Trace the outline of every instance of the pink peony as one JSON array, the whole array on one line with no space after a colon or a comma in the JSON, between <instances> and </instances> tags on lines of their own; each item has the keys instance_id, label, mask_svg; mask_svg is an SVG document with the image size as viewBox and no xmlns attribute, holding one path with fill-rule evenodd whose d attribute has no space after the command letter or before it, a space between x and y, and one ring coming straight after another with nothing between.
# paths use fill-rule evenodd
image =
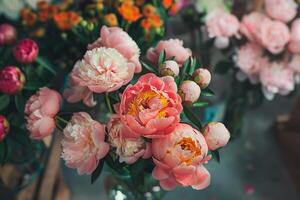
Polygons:
<instances>
[{"instance_id":1,"label":"pink peony","mask_svg":"<svg viewBox=\"0 0 300 200\"><path fill-rule=\"evenodd\" d=\"M292 69L288 67L286 63L282 62L273 62L266 66L260 71L260 80L262 84L263 88L263 92L265 96L268 100L272 100L273 99L275 94L278 93L282 95L286 95L292 91L293 91L295 87L294 82L294 73Z\"/></svg>"},{"instance_id":2,"label":"pink peony","mask_svg":"<svg viewBox=\"0 0 300 200\"><path fill-rule=\"evenodd\" d=\"M237 58L236 62L241 71L245 74L251 79L251 77L256 77L258 74L260 70L261 66L259 60L262 59L263 51L263 50L260 46L255 43L247 43L239 49L237 51Z\"/></svg>"},{"instance_id":3,"label":"pink peony","mask_svg":"<svg viewBox=\"0 0 300 200\"><path fill-rule=\"evenodd\" d=\"M160 78L150 72L140 77L136 84L127 86L121 97L121 102L118 109L122 121L127 128L136 136L142 136L150 138L157 138L164 137L172 132L180 120L180 114L182 110L181 99L177 93L177 86L173 77L167 76Z\"/></svg>"},{"instance_id":4,"label":"pink peony","mask_svg":"<svg viewBox=\"0 0 300 200\"><path fill-rule=\"evenodd\" d=\"M111 27L109 28L105 26L104 25L101 29L100 34L100 38L93 43L88 46L89 50L100 47L113 48L115 49L130 62L132 62L135 66L135 72L137 73L142 71L142 69L141 65L139 61L140 54L140 50L138 46L132 38L124 31L120 28L116 27Z\"/></svg>"},{"instance_id":5,"label":"pink peony","mask_svg":"<svg viewBox=\"0 0 300 200\"><path fill-rule=\"evenodd\" d=\"M175 61L171 60L169 60L165 61L160 67L159 65L159 73L163 76L170 76L174 77L179 75L179 66Z\"/></svg>"},{"instance_id":6,"label":"pink peony","mask_svg":"<svg viewBox=\"0 0 300 200\"><path fill-rule=\"evenodd\" d=\"M116 148L116 154L119 155L119 160L120 162L124 162L128 164L132 164L138 160L139 158L143 158L146 159L151 157L151 148L150 143L146 142L142 137L134 138L130 132L123 124L119 116L117 115L113 115L110 120L107 126L108 137L109 143L110 143L112 147Z\"/></svg>"},{"instance_id":7,"label":"pink peony","mask_svg":"<svg viewBox=\"0 0 300 200\"><path fill-rule=\"evenodd\" d=\"M59 112L62 99L59 93L54 90L44 87L39 90L36 94L30 97L26 104L25 109L26 118L27 122L26 126L30 133L30 137L34 139L41 139L49 135L54 131L55 127L55 115Z\"/></svg>"},{"instance_id":8,"label":"pink peony","mask_svg":"<svg viewBox=\"0 0 300 200\"><path fill-rule=\"evenodd\" d=\"M229 13L222 9L217 9L211 12L206 16L205 23L209 36L209 37L213 38L226 37L226 38L231 37L238 34L239 26L239 22L237 18L233 15Z\"/></svg>"},{"instance_id":9,"label":"pink peony","mask_svg":"<svg viewBox=\"0 0 300 200\"><path fill-rule=\"evenodd\" d=\"M182 41L178 39L170 39L168 40L163 40L159 41L156 47L151 47L147 52L147 59L149 59L152 63L157 64L158 62L159 56L164 50L166 53L166 57L167 59L174 56L174 61L178 63L181 67L183 64L192 54L191 50L183 47L183 41Z\"/></svg>"},{"instance_id":10,"label":"pink peony","mask_svg":"<svg viewBox=\"0 0 300 200\"><path fill-rule=\"evenodd\" d=\"M291 37L288 48L289 48L290 52L295 53L300 53L300 19L297 19L293 21L291 28Z\"/></svg>"},{"instance_id":11,"label":"pink peony","mask_svg":"<svg viewBox=\"0 0 300 200\"><path fill-rule=\"evenodd\" d=\"M171 134L164 138L154 139L152 143L153 160L156 165L152 173L153 177L159 181L162 188L166 190L171 190L178 185L183 186L191 186L195 189L200 190L206 188L210 183L210 174L203 165L206 162L211 158L207 155L208 147L202 134L191 126L186 124L178 124L176 128Z\"/></svg>"},{"instance_id":12,"label":"pink peony","mask_svg":"<svg viewBox=\"0 0 300 200\"><path fill-rule=\"evenodd\" d=\"M99 162L99 160L105 157L109 151L110 146L105 141L105 126L94 120L91 117L88 113L83 112L79 112L73 114L72 118L63 131L64 136L62 142L62 157L65 161L66 165L71 168L76 168L79 175L86 174L91 174L96 168Z\"/></svg>"},{"instance_id":13,"label":"pink peony","mask_svg":"<svg viewBox=\"0 0 300 200\"><path fill-rule=\"evenodd\" d=\"M249 14L244 16L243 17L240 26L240 32L249 40L253 42L256 42L261 43L259 36L260 31L262 22L266 20L268 21L270 20L268 17L261 13L257 12L253 12Z\"/></svg>"},{"instance_id":14,"label":"pink peony","mask_svg":"<svg viewBox=\"0 0 300 200\"><path fill-rule=\"evenodd\" d=\"M5 45L9 45L15 42L17 35L16 29L11 25L9 24L1 24L0 27L0 46Z\"/></svg>"},{"instance_id":15,"label":"pink peony","mask_svg":"<svg viewBox=\"0 0 300 200\"><path fill-rule=\"evenodd\" d=\"M39 50L38 46L36 42L30 39L24 39L20 41L19 41L17 45L14 47L13 52L15 59L19 62L23 64L28 64L34 62L38 54Z\"/></svg>"},{"instance_id":16,"label":"pink peony","mask_svg":"<svg viewBox=\"0 0 300 200\"><path fill-rule=\"evenodd\" d=\"M94 93L87 88L89 87L76 86L74 82L71 79L70 82L70 88L65 89L63 95L64 98L70 103L76 103L82 101L83 101L84 104L90 107L92 107L96 105L97 103L98 102L94 101L93 94Z\"/></svg>"},{"instance_id":17,"label":"pink peony","mask_svg":"<svg viewBox=\"0 0 300 200\"><path fill-rule=\"evenodd\" d=\"M5 116L1 115L0 116L0 142L5 138L8 133L10 128L9 123Z\"/></svg>"},{"instance_id":18,"label":"pink peony","mask_svg":"<svg viewBox=\"0 0 300 200\"><path fill-rule=\"evenodd\" d=\"M285 45L289 43L290 38L290 34L289 29L286 24L283 23L279 21L265 20L261 23L261 27L259 37L262 45L269 50L272 54L277 54L283 51L285 47Z\"/></svg>"},{"instance_id":19,"label":"pink peony","mask_svg":"<svg viewBox=\"0 0 300 200\"><path fill-rule=\"evenodd\" d=\"M199 85L201 89L205 89L210 84L211 80L211 74L208 69L202 68L197 68L199 69L195 70L192 76L194 81Z\"/></svg>"},{"instance_id":20,"label":"pink peony","mask_svg":"<svg viewBox=\"0 0 300 200\"><path fill-rule=\"evenodd\" d=\"M90 50L85 53L84 58L76 63L70 75L73 82L75 86L87 87L90 91L98 93L109 92L114 91L118 89L122 86L128 83L133 77L135 67L132 63L128 62L126 58L121 55L117 50L111 48L101 47Z\"/></svg>"},{"instance_id":21,"label":"pink peony","mask_svg":"<svg viewBox=\"0 0 300 200\"><path fill-rule=\"evenodd\" d=\"M201 89L199 85L193 81L187 80L186 79L179 87L179 93L183 102L187 104L192 104L198 100L200 96L201 92Z\"/></svg>"},{"instance_id":22,"label":"pink peony","mask_svg":"<svg viewBox=\"0 0 300 200\"><path fill-rule=\"evenodd\" d=\"M215 150L226 145L228 142L230 138L230 134L226 127L222 123L218 122L213 122L209 123L204 127L203 134L207 143L209 150Z\"/></svg>"},{"instance_id":23,"label":"pink peony","mask_svg":"<svg viewBox=\"0 0 300 200\"><path fill-rule=\"evenodd\" d=\"M25 82L25 77L23 73L22 73L20 69L14 66L7 66L1 70L0 73L0 91L8 95L14 95L21 91L23 89Z\"/></svg>"},{"instance_id":24,"label":"pink peony","mask_svg":"<svg viewBox=\"0 0 300 200\"><path fill-rule=\"evenodd\" d=\"M297 12L297 7L298 7L295 1L293 0L265 0L265 9L268 15L272 18L283 22L286 23L290 21L296 16Z\"/></svg>"}]
</instances>

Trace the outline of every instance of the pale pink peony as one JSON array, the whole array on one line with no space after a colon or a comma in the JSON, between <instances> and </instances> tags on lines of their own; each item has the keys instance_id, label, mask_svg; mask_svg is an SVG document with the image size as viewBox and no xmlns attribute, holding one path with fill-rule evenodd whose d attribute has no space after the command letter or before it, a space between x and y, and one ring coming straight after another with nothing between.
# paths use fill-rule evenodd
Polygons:
<instances>
[{"instance_id":1,"label":"pale pink peony","mask_svg":"<svg viewBox=\"0 0 300 200\"><path fill-rule=\"evenodd\" d=\"M256 77L258 74L262 66L260 64L260 59L262 59L263 54L263 50L260 46L255 43L246 43L244 46L240 47L237 51L237 57L236 61L237 65L244 74L246 74L251 80L251 77Z\"/></svg>"},{"instance_id":2,"label":"pale pink peony","mask_svg":"<svg viewBox=\"0 0 300 200\"><path fill-rule=\"evenodd\" d=\"M210 174L203 165L205 163L211 158L207 155L208 151L208 146L202 134L198 131L189 125L180 123L172 133L165 138L155 139L152 142L152 146L153 160L156 165L151 175L156 179L160 181L160 185L164 190L173 190L177 185L186 187L187 186L191 186L195 189L200 190L206 188L210 183Z\"/></svg>"},{"instance_id":3,"label":"pale pink peony","mask_svg":"<svg viewBox=\"0 0 300 200\"><path fill-rule=\"evenodd\" d=\"M82 60L77 62L74 67L70 75L75 87L76 86L87 87L91 91L97 93L110 92L114 91L118 89L122 86L128 83L133 77L135 67L132 63L128 62L117 50L111 48L101 47L87 51Z\"/></svg>"},{"instance_id":4,"label":"pale pink peony","mask_svg":"<svg viewBox=\"0 0 300 200\"><path fill-rule=\"evenodd\" d=\"M197 68L199 69L195 70L192 76L194 81L199 85L201 89L205 89L210 84L211 80L211 74L208 69L202 68Z\"/></svg>"},{"instance_id":5,"label":"pale pink peony","mask_svg":"<svg viewBox=\"0 0 300 200\"><path fill-rule=\"evenodd\" d=\"M289 51L293 53L300 53L300 20L298 17L297 19L293 21L291 28L291 37L288 48L289 48Z\"/></svg>"},{"instance_id":6,"label":"pale pink peony","mask_svg":"<svg viewBox=\"0 0 300 200\"><path fill-rule=\"evenodd\" d=\"M8 121L5 116L1 115L0 116L0 143L3 139L4 141L4 139L8 133L10 129L10 126Z\"/></svg>"},{"instance_id":7,"label":"pale pink peony","mask_svg":"<svg viewBox=\"0 0 300 200\"><path fill-rule=\"evenodd\" d=\"M121 119L125 126L136 136L143 136L149 138L157 138L164 137L172 132L180 120L180 114L182 110L181 99L177 92L177 86L173 77L167 76L160 78L150 72L140 77L136 84L127 86L121 97L121 102L117 110L121 117Z\"/></svg>"},{"instance_id":8,"label":"pale pink peony","mask_svg":"<svg viewBox=\"0 0 300 200\"><path fill-rule=\"evenodd\" d=\"M93 95L93 93L88 87L78 86L75 85L74 81L70 80L70 87L64 90L63 97L70 103L76 103L82 101L83 101L84 104L90 107L92 107L96 105L98 103L94 100Z\"/></svg>"},{"instance_id":9,"label":"pale pink peony","mask_svg":"<svg viewBox=\"0 0 300 200\"><path fill-rule=\"evenodd\" d=\"M73 168L77 169L78 175L87 174L91 174L96 168L99 162L99 160L105 157L109 151L110 147L108 143L105 142L105 126L94 120L91 117L88 113L83 112L79 112L73 114L72 118L63 131L64 136L62 142L62 154L61 156L65 161L67 167Z\"/></svg>"},{"instance_id":10,"label":"pale pink peony","mask_svg":"<svg viewBox=\"0 0 300 200\"><path fill-rule=\"evenodd\" d=\"M240 32L249 40L253 42L256 42L261 43L259 36L260 31L262 22L266 20L268 21L270 20L268 17L261 13L257 12L253 12L249 14L244 16L243 16L242 20L240 24Z\"/></svg>"},{"instance_id":11,"label":"pale pink peony","mask_svg":"<svg viewBox=\"0 0 300 200\"><path fill-rule=\"evenodd\" d=\"M147 59L149 59L152 63L157 64L158 62L159 56L164 50L166 53L166 58L174 57L174 61L178 63L180 67L183 65L183 64L192 54L191 50L183 47L183 41L182 41L178 39L171 39L167 40L163 40L159 41L156 47L152 47L148 49L147 54Z\"/></svg>"},{"instance_id":12,"label":"pale pink peony","mask_svg":"<svg viewBox=\"0 0 300 200\"><path fill-rule=\"evenodd\" d=\"M10 24L0 24L0 46L3 45L9 45L15 42L17 35L16 29Z\"/></svg>"},{"instance_id":13,"label":"pale pink peony","mask_svg":"<svg viewBox=\"0 0 300 200\"><path fill-rule=\"evenodd\" d=\"M199 85L198 86L196 82L189 80L185 80L179 87L179 92L178 92L181 97L182 101L187 104L192 104L198 100L200 96L201 92L201 89Z\"/></svg>"},{"instance_id":14,"label":"pale pink peony","mask_svg":"<svg viewBox=\"0 0 300 200\"><path fill-rule=\"evenodd\" d=\"M29 64L35 61L35 60L38 55L39 50L38 46L36 42L32 40L27 38L28 39L24 39L18 42L16 46L14 47L13 52L15 59L19 62L23 64Z\"/></svg>"},{"instance_id":15,"label":"pale pink peony","mask_svg":"<svg viewBox=\"0 0 300 200\"><path fill-rule=\"evenodd\" d=\"M142 69L141 65L139 61L140 54L140 50L138 46L134 40L124 31L121 28L117 27L110 27L102 26L101 30L100 31L100 38L93 43L88 46L89 51L90 50L96 48L103 47L110 48L114 48L128 60L128 62L132 62L135 66L135 72L137 73L142 71Z\"/></svg>"},{"instance_id":16,"label":"pale pink peony","mask_svg":"<svg viewBox=\"0 0 300 200\"><path fill-rule=\"evenodd\" d=\"M268 15L272 18L283 22L286 23L290 21L296 16L297 12L297 2L296 4L295 0L265 0L265 9Z\"/></svg>"},{"instance_id":17,"label":"pale pink peony","mask_svg":"<svg viewBox=\"0 0 300 200\"><path fill-rule=\"evenodd\" d=\"M174 77L179 75L179 66L176 61L170 60L165 61L160 67L159 65L159 71L160 75L165 76L170 76Z\"/></svg>"},{"instance_id":18,"label":"pale pink peony","mask_svg":"<svg viewBox=\"0 0 300 200\"><path fill-rule=\"evenodd\" d=\"M285 45L289 43L290 38L290 34L289 29L287 25L279 21L265 20L261 23L261 27L259 35L260 40L262 45L272 53L277 54L283 51L285 47Z\"/></svg>"},{"instance_id":19,"label":"pale pink peony","mask_svg":"<svg viewBox=\"0 0 300 200\"><path fill-rule=\"evenodd\" d=\"M206 27L210 38L229 37L231 37L238 34L239 26L239 22L237 18L233 15L222 9L216 9L208 14L206 17L205 22Z\"/></svg>"},{"instance_id":20,"label":"pale pink peony","mask_svg":"<svg viewBox=\"0 0 300 200\"><path fill-rule=\"evenodd\" d=\"M273 99L275 94L278 93L281 95L286 95L293 91L295 87L294 80L294 73L292 69L288 67L286 63L284 62L273 62L261 69L260 74L260 80L262 84L263 88L263 92L265 96L268 100L272 100Z\"/></svg>"},{"instance_id":21,"label":"pale pink peony","mask_svg":"<svg viewBox=\"0 0 300 200\"><path fill-rule=\"evenodd\" d=\"M21 70L15 66L5 66L0 72L0 91L7 95L14 95L21 91L23 89L25 82L25 77Z\"/></svg>"},{"instance_id":22,"label":"pale pink peony","mask_svg":"<svg viewBox=\"0 0 300 200\"><path fill-rule=\"evenodd\" d=\"M133 133L132 135L129 130L124 126L119 116L117 115L113 115L108 123L107 128L108 140L112 147L116 148L116 153L119 157L119 162L124 162L128 164L132 164L134 163L140 158L146 159L151 157L152 153L151 152L151 147L150 143L146 142L142 137L137 137L139 138L132 137Z\"/></svg>"},{"instance_id":23,"label":"pale pink peony","mask_svg":"<svg viewBox=\"0 0 300 200\"><path fill-rule=\"evenodd\" d=\"M207 143L209 150L215 150L226 145L228 142L230 138L230 134L226 127L222 123L218 122L211 122L206 125L203 130L203 134Z\"/></svg>"},{"instance_id":24,"label":"pale pink peony","mask_svg":"<svg viewBox=\"0 0 300 200\"><path fill-rule=\"evenodd\" d=\"M44 87L39 90L36 94L30 97L26 104L25 109L26 118L27 122L26 126L30 133L30 137L34 139L41 139L49 135L54 131L55 127L55 115L59 112L62 99L59 93L54 90Z\"/></svg>"}]
</instances>

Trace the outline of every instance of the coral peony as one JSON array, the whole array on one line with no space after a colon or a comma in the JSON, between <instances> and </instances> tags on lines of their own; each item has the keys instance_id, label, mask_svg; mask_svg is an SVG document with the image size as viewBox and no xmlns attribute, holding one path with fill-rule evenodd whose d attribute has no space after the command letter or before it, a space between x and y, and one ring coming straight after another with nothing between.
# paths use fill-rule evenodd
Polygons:
<instances>
[{"instance_id":1,"label":"coral peony","mask_svg":"<svg viewBox=\"0 0 300 200\"><path fill-rule=\"evenodd\" d=\"M289 48L290 52L297 54L300 53L300 19L297 19L293 21L291 28L291 37L288 48Z\"/></svg>"},{"instance_id":2,"label":"coral peony","mask_svg":"<svg viewBox=\"0 0 300 200\"><path fill-rule=\"evenodd\" d=\"M26 118L27 122L26 126L30 133L30 137L34 139L41 139L49 135L54 131L55 125L55 115L59 112L62 99L59 93L54 90L44 87L39 90L36 94L30 97L26 104L25 109Z\"/></svg>"},{"instance_id":3,"label":"coral peony","mask_svg":"<svg viewBox=\"0 0 300 200\"><path fill-rule=\"evenodd\" d=\"M226 127L222 123L218 122L213 122L209 123L204 127L203 134L207 143L209 150L215 150L226 145L228 142L230 138L230 134Z\"/></svg>"},{"instance_id":4,"label":"coral peony","mask_svg":"<svg viewBox=\"0 0 300 200\"><path fill-rule=\"evenodd\" d=\"M119 53L123 55L127 60L135 65L135 72L137 73L142 71L142 69L141 65L139 61L140 54L140 50L136 43L126 32L121 29L117 27L111 27L109 28L105 26L104 25L101 29L100 34L100 38L97 40L92 44L88 45L88 49L90 50L92 49L101 47L112 48L116 49Z\"/></svg>"},{"instance_id":5,"label":"coral peony","mask_svg":"<svg viewBox=\"0 0 300 200\"><path fill-rule=\"evenodd\" d=\"M156 47L148 49L147 53L147 57L152 63L157 64L158 62L159 56L164 50L166 53L166 58L174 57L174 61L176 62L181 66L192 54L191 50L183 47L183 41L182 41L178 39L171 39L167 40L163 40L159 41Z\"/></svg>"},{"instance_id":6,"label":"coral peony","mask_svg":"<svg viewBox=\"0 0 300 200\"><path fill-rule=\"evenodd\" d=\"M96 168L99 162L99 160L105 157L109 151L110 145L104 141L105 137L105 126L94 120L91 117L88 113L82 112L74 113L70 121L67 125L63 131L64 136L62 142L62 157L65 161L67 166L71 168L76 168L79 175L86 174L91 174Z\"/></svg>"},{"instance_id":7,"label":"coral peony","mask_svg":"<svg viewBox=\"0 0 300 200\"><path fill-rule=\"evenodd\" d=\"M10 128L9 123L5 116L1 115L0 116L0 142L5 138L8 133Z\"/></svg>"},{"instance_id":8,"label":"coral peony","mask_svg":"<svg viewBox=\"0 0 300 200\"><path fill-rule=\"evenodd\" d=\"M181 99L177 93L177 86L173 77L167 76L160 78L150 72L140 77L138 81L135 85L130 85L126 88L121 97L121 102L117 110L121 117L123 123L135 136L142 136L150 138L155 138L164 137L172 132L180 120L180 114L182 110Z\"/></svg>"},{"instance_id":9,"label":"coral peony","mask_svg":"<svg viewBox=\"0 0 300 200\"><path fill-rule=\"evenodd\" d=\"M39 50L38 46L36 42L30 39L24 39L20 41L19 41L17 45L14 47L13 52L15 59L19 62L24 64L28 64L33 62L36 58L38 54Z\"/></svg>"},{"instance_id":10,"label":"coral peony","mask_svg":"<svg viewBox=\"0 0 300 200\"><path fill-rule=\"evenodd\" d=\"M9 24L1 24L0 27L0 46L3 45L9 45L15 42L17 35L16 29L11 25Z\"/></svg>"},{"instance_id":11,"label":"coral peony","mask_svg":"<svg viewBox=\"0 0 300 200\"><path fill-rule=\"evenodd\" d=\"M267 13L271 18L282 21L282 22L286 23L290 21L296 16L297 12L297 3L293 0L265 0L265 9Z\"/></svg>"},{"instance_id":12,"label":"coral peony","mask_svg":"<svg viewBox=\"0 0 300 200\"><path fill-rule=\"evenodd\" d=\"M201 89L205 89L210 84L211 80L211 74L208 69L202 68L198 68L200 69L195 70L192 76L194 81L195 82L199 85Z\"/></svg>"},{"instance_id":13,"label":"coral peony","mask_svg":"<svg viewBox=\"0 0 300 200\"><path fill-rule=\"evenodd\" d=\"M23 73L22 73L20 69L14 66L7 66L1 70L0 73L0 91L8 95L14 95L21 91L23 89L25 82L25 77Z\"/></svg>"},{"instance_id":14,"label":"coral peony","mask_svg":"<svg viewBox=\"0 0 300 200\"><path fill-rule=\"evenodd\" d=\"M107 126L108 138L109 142L111 146L116 148L116 153L119 157L119 161L121 162L125 162L128 164L132 164L138 160L139 158L143 158L146 159L151 157L151 148L150 143L146 142L142 137L134 138L136 137L131 137L132 135L128 129L124 126L119 116L117 115L113 115L110 120Z\"/></svg>"},{"instance_id":15,"label":"coral peony","mask_svg":"<svg viewBox=\"0 0 300 200\"><path fill-rule=\"evenodd\" d=\"M92 91L97 93L110 92L114 91L118 89L122 86L126 84L132 79L134 72L135 67L132 63L128 62L126 58L121 55L117 50L112 48L100 47L87 51L82 60L77 62L74 67L71 73L71 79L76 86L88 87Z\"/></svg>"},{"instance_id":16,"label":"coral peony","mask_svg":"<svg viewBox=\"0 0 300 200\"><path fill-rule=\"evenodd\" d=\"M186 80L179 86L179 93L181 97L183 102L187 104L192 104L198 100L200 96L201 92L200 86L195 83L194 81Z\"/></svg>"},{"instance_id":17,"label":"coral peony","mask_svg":"<svg viewBox=\"0 0 300 200\"><path fill-rule=\"evenodd\" d=\"M170 190L174 188L178 185L183 186L191 186L195 189L200 190L206 188L210 183L210 175L203 165L206 162L211 158L207 155L208 147L202 134L191 126L186 124L178 124L176 128L171 134L164 138L156 139L152 140L152 146L153 160L156 165L152 173L153 177L159 181L162 188L166 190Z\"/></svg>"},{"instance_id":18,"label":"coral peony","mask_svg":"<svg viewBox=\"0 0 300 200\"><path fill-rule=\"evenodd\" d=\"M179 72L179 66L175 61L171 60L169 60L165 61L160 67L159 65L159 71L160 75L165 76L171 76L173 77L178 76Z\"/></svg>"},{"instance_id":19,"label":"coral peony","mask_svg":"<svg viewBox=\"0 0 300 200\"><path fill-rule=\"evenodd\" d=\"M268 100L272 100L273 99L275 94L278 93L282 95L286 95L293 91L295 87L294 82L294 73L292 69L288 67L286 63L282 62L273 62L261 69L260 74L260 80L262 84L263 88L263 92L265 96Z\"/></svg>"}]
</instances>

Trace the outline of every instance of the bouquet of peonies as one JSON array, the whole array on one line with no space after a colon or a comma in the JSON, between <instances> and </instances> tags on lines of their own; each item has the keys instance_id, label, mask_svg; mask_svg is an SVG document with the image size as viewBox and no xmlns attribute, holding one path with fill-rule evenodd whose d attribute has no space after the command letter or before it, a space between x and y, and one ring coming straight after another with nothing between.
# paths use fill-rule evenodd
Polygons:
<instances>
[{"instance_id":1,"label":"bouquet of peonies","mask_svg":"<svg viewBox=\"0 0 300 200\"><path fill-rule=\"evenodd\" d=\"M140 50L136 42L121 28L103 26L100 31L100 37L88 46L87 50L83 57L77 61L69 75L68 87L63 91L63 96L66 101L62 104L62 98L55 90L43 88L28 100L25 107L25 113L27 117L27 127L31 133L31 138L40 139L51 134L56 126L63 133L62 146L62 158L68 167L77 169L78 174L91 174L92 183L98 178L105 162L118 176L129 177L129 190L134 190L134 199L144 199L144 195L147 191L144 179L147 175L152 173L153 178L159 181L160 186L167 191L179 186L190 186L198 190L206 188L210 183L210 174L203 165L212 158L219 159L218 149L226 145L230 138L230 134L223 124L218 122L212 122L203 126L195 112L198 108L207 105L206 97L214 95L208 87L212 76L207 69L202 68L198 61L192 58L191 51L183 46L182 40L172 39L159 41L156 46L147 50L146 59L141 59ZM42 110L46 114L40 118L34 116ZM105 108L96 105L103 101L107 104ZM80 101L84 103L86 107L81 106ZM74 105L70 110L70 104Z\"/></svg>"}]
</instances>

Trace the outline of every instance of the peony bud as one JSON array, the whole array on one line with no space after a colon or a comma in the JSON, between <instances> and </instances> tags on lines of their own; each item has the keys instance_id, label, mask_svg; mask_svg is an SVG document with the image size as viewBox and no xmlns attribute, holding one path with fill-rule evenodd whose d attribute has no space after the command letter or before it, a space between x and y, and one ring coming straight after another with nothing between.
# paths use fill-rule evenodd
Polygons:
<instances>
[{"instance_id":1,"label":"peony bud","mask_svg":"<svg viewBox=\"0 0 300 200\"><path fill-rule=\"evenodd\" d=\"M188 81L184 81L180 86L179 90L179 94L181 97L183 102L187 104L191 104L195 102L199 99L201 92L201 90L199 86L193 81L187 80Z\"/></svg>"},{"instance_id":2,"label":"peony bud","mask_svg":"<svg viewBox=\"0 0 300 200\"><path fill-rule=\"evenodd\" d=\"M36 42L30 39L24 39L19 42L18 43L13 50L14 56L17 61L24 64L28 64L33 62L36 58L38 54L39 50L38 46Z\"/></svg>"},{"instance_id":3,"label":"peony bud","mask_svg":"<svg viewBox=\"0 0 300 200\"><path fill-rule=\"evenodd\" d=\"M0 142L3 140L9 131L9 123L5 116L1 115L0 116Z\"/></svg>"},{"instance_id":4,"label":"peony bud","mask_svg":"<svg viewBox=\"0 0 300 200\"><path fill-rule=\"evenodd\" d=\"M225 127L223 123L217 122L211 122L204 127L203 134L210 150L215 150L226 145L228 142L230 138L230 134L226 127Z\"/></svg>"},{"instance_id":5,"label":"peony bud","mask_svg":"<svg viewBox=\"0 0 300 200\"><path fill-rule=\"evenodd\" d=\"M9 45L15 42L17 33L15 28L12 25L8 24L1 24L0 27L0 46L3 45Z\"/></svg>"},{"instance_id":6,"label":"peony bud","mask_svg":"<svg viewBox=\"0 0 300 200\"><path fill-rule=\"evenodd\" d=\"M207 69L203 68L198 68L200 69L195 70L193 74L193 79L201 88L202 89L206 88L210 83L211 79L211 74Z\"/></svg>"},{"instance_id":7,"label":"peony bud","mask_svg":"<svg viewBox=\"0 0 300 200\"><path fill-rule=\"evenodd\" d=\"M23 89L25 82L25 77L23 73L22 73L20 69L14 66L7 66L1 70L0 73L0 91L8 95L14 95Z\"/></svg>"},{"instance_id":8,"label":"peony bud","mask_svg":"<svg viewBox=\"0 0 300 200\"><path fill-rule=\"evenodd\" d=\"M179 66L176 61L170 60L168 60L164 62L159 68L159 73L163 76L171 76L173 77L178 76L179 72Z\"/></svg>"},{"instance_id":9,"label":"peony bud","mask_svg":"<svg viewBox=\"0 0 300 200\"><path fill-rule=\"evenodd\" d=\"M229 43L229 38L227 37L217 37L214 41L214 46L218 49L224 49L228 47L230 42Z\"/></svg>"}]
</instances>

